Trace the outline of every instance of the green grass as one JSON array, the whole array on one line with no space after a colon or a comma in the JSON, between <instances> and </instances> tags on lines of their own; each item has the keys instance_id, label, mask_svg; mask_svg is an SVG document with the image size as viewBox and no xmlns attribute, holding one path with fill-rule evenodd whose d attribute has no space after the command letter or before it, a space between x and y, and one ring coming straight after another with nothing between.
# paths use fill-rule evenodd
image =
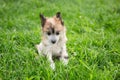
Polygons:
<instances>
[{"instance_id":1,"label":"green grass","mask_svg":"<svg viewBox=\"0 0 120 80\"><path fill-rule=\"evenodd\" d=\"M0 0L0 80L37 80L41 79L42 80L120 80L120 1L118 0ZM43 57L38 59L34 58L37 56L35 47L34 46L40 42L40 35L41 37L40 30L40 24L39 13L43 13L46 16L52 16L59 11L60 11L64 20L65 25L67 28L67 38L68 36L67 49L70 57L68 66L67 67L63 66L58 60L55 61L56 65L56 69L57 70L53 71L50 69L48 61Z\"/></svg>"}]
</instances>

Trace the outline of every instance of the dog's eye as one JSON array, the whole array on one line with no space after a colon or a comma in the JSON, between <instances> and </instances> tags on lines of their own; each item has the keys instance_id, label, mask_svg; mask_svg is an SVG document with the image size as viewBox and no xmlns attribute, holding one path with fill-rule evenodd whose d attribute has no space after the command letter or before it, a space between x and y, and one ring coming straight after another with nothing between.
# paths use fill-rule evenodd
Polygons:
<instances>
[{"instance_id":1,"label":"dog's eye","mask_svg":"<svg viewBox=\"0 0 120 80\"><path fill-rule=\"evenodd\" d=\"M56 35L59 35L59 32L56 32Z\"/></svg>"},{"instance_id":2,"label":"dog's eye","mask_svg":"<svg viewBox=\"0 0 120 80\"><path fill-rule=\"evenodd\" d=\"M49 32L47 32L47 35L51 35L51 33Z\"/></svg>"}]
</instances>

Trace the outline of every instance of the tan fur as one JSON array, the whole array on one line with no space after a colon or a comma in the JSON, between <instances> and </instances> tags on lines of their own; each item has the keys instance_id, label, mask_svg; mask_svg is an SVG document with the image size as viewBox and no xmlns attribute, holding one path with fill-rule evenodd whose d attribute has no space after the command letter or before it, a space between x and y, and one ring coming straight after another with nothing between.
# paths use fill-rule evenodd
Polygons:
<instances>
[{"instance_id":1,"label":"tan fur","mask_svg":"<svg viewBox=\"0 0 120 80\"><path fill-rule=\"evenodd\" d=\"M43 30L44 32L49 31L49 29L51 26L57 31L62 31L65 27L62 26L60 22L60 20L59 20L55 17L51 18L47 18L47 20L44 27L43 26ZM55 26L52 26L53 24Z\"/></svg>"}]
</instances>

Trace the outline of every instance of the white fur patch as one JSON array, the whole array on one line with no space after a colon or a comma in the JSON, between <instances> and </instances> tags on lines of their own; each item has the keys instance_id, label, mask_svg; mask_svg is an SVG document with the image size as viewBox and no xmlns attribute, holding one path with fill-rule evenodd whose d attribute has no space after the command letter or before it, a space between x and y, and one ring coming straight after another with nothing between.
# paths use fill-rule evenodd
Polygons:
<instances>
[{"instance_id":1,"label":"white fur patch","mask_svg":"<svg viewBox=\"0 0 120 80\"><path fill-rule=\"evenodd\" d=\"M53 60L52 60L52 56L60 56L60 60L64 63L63 64L67 65L68 61L69 60L64 58L67 56L68 56L66 49L66 43L67 39L65 33L63 33L61 37L57 43L53 44L51 44L51 42L46 41L46 40L41 42L40 44L36 45L36 47L38 51L39 55L44 55L49 57L46 58L51 57L51 58L48 59L50 63L50 67L53 69L55 69L55 65ZM51 56L50 55L51 53Z\"/></svg>"}]
</instances>

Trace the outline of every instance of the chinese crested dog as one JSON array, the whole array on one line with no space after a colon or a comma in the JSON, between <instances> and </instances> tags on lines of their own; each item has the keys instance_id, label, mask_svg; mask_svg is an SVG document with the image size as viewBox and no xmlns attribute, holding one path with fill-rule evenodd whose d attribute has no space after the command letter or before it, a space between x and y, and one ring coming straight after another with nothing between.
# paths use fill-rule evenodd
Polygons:
<instances>
[{"instance_id":1,"label":"chinese crested dog","mask_svg":"<svg viewBox=\"0 0 120 80\"><path fill-rule=\"evenodd\" d=\"M43 16L41 13L40 16L41 21L42 33L42 39L40 43L41 44L36 45L36 47L38 51L39 55L43 55L46 56L50 64L50 66L54 71L55 67L55 64L53 59L54 55L55 57L59 57L59 59L64 63L62 64L67 65L68 61L68 54L66 48L66 43L67 39L66 34L66 29L64 25L64 23L61 16L60 12L57 12L55 16L51 17L48 17L50 18Z\"/></svg>"}]
</instances>

